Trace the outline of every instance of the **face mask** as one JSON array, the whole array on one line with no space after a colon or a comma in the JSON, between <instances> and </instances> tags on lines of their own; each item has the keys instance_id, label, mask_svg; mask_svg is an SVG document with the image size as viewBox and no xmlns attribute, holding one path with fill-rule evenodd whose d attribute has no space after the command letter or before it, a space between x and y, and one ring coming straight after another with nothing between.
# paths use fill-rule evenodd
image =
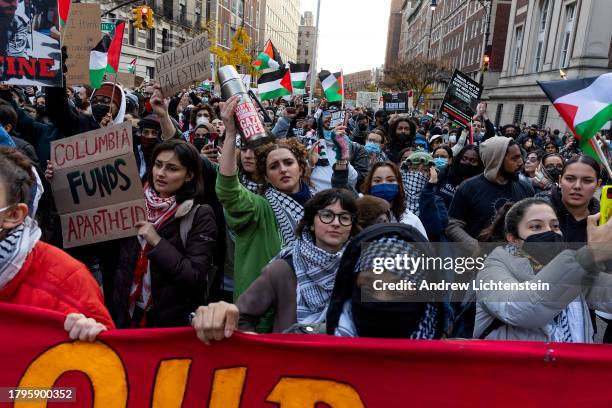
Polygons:
<instances>
[{"instance_id":1,"label":"face mask","mask_svg":"<svg viewBox=\"0 0 612 408\"><path fill-rule=\"evenodd\" d=\"M449 143L451 143L455 144L457 139L456 140L456 135L450 135L449 138Z\"/></svg>"},{"instance_id":2,"label":"face mask","mask_svg":"<svg viewBox=\"0 0 612 408\"><path fill-rule=\"evenodd\" d=\"M478 166L474 166L470 164L460 163L458 167L458 171L462 178L470 178L480 174L480 171Z\"/></svg>"},{"instance_id":3,"label":"face mask","mask_svg":"<svg viewBox=\"0 0 612 408\"><path fill-rule=\"evenodd\" d=\"M532 235L526 238L521 248L537 261L543 265L547 264L559 254L566 246L563 236L553 231L549 231Z\"/></svg>"},{"instance_id":4,"label":"face mask","mask_svg":"<svg viewBox=\"0 0 612 408\"><path fill-rule=\"evenodd\" d=\"M158 142L157 138L149 138L141 137L141 146L145 160L148 164L150 158L155 147L159 142Z\"/></svg>"},{"instance_id":5,"label":"face mask","mask_svg":"<svg viewBox=\"0 0 612 408\"><path fill-rule=\"evenodd\" d=\"M363 132L367 130L367 124L359 124L358 126L359 130Z\"/></svg>"},{"instance_id":6,"label":"face mask","mask_svg":"<svg viewBox=\"0 0 612 408\"><path fill-rule=\"evenodd\" d=\"M198 138L193 140L193 144L196 149L197 149L199 153L207 143L206 139L202 138Z\"/></svg>"},{"instance_id":7,"label":"face mask","mask_svg":"<svg viewBox=\"0 0 612 408\"><path fill-rule=\"evenodd\" d=\"M549 170L547 168L546 172L553 182L557 183L558 182L561 175L561 170L557 169L558 168L554 168Z\"/></svg>"},{"instance_id":8,"label":"face mask","mask_svg":"<svg viewBox=\"0 0 612 408\"><path fill-rule=\"evenodd\" d=\"M205 104L209 102L209 98L208 97L204 97L203 99L202 97L202 102L205 103Z\"/></svg>"},{"instance_id":9,"label":"face mask","mask_svg":"<svg viewBox=\"0 0 612 408\"><path fill-rule=\"evenodd\" d=\"M96 122L100 123L104 117L109 111L109 106L104 104L94 104L96 105L92 105L92 114Z\"/></svg>"},{"instance_id":10,"label":"face mask","mask_svg":"<svg viewBox=\"0 0 612 408\"><path fill-rule=\"evenodd\" d=\"M196 126L209 123L209 119L206 117L197 117L196 122Z\"/></svg>"},{"instance_id":11,"label":"face mask","mask_svg":"<svg viewBox=\"0 0 612 408\"><path fill-rule=\"evenodd\" d=\"M150 102L150 98L147 98L145 101L144 108L145 106L145 112L150 113L152 113L152 106Z\"/></svg>"},{"instance_id":12,"label":"face mask","mask_svg":"<svg viewBox=\"0 0 612 408\"><path fill-rule=\"evenodd\" d=\"M46 106L44 105L40 105L36 106L37 115L40 117L45 116L46 114Z\"/></svg>"},{"instance_id":13,"label":"face mask","mask_svg":"<svg viewBox=\"0 0 612 408\"><path fill-rule=\"evenodd\" d=\"M368 153L380 153L381 151L381 147L376 143L366 143L364 147Z\"/></svg>"},{"instance_id":14,"label":"face mask","mask_svg":"<svg viewBox=\"0 0 612 408\"><path fill-rule=\"evenodd\" d=\"M323 133L325 140L332 141L334 136L334 132L333 130L323 129Z\"/></svg>"},{"instance_id":15,"label":"face mask","mask_svg":"<svg viewBox=\"0 0 612 408\"><path fill-rule=\"evenodd\" d=\"M442 134L448 134L449 133L448 129L443 129L442 132Z\"/></svg>"},{"instance_id":16,"label":"face mask","mask_svg":"<svg viewBox=\"0 0 612 408\"><path fill-rule=\"evenodd\" d=\"M434 161L434 163L436 167L438 170L442 170L448 163L448 159L444 158L435 158Z\"/></svg>"},{"instance_id":17,"label":"face mask","mask_svg":"<svg viewBox=\"0 0 612 408\"><path fill-rule=\"evenodd\" d=\"M370 194L383 199L391 203L397 196L399 192L399 184L385 183L383 184L374 185L371 187Z\"/></svg>"}]
</instances>

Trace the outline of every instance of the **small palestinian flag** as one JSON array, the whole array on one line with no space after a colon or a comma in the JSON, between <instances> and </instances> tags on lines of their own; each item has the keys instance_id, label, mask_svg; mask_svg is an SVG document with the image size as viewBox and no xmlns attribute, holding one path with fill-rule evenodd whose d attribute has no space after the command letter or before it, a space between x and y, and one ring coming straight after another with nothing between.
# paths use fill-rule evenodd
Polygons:
<instances>
[{"instance_id":1,"label":"small palestinian flag","mask_svg":"<svg viewBox=\"0 0 612 408\"><path fill-rule=\"evenodd\" d=\"M60 27L60 28L64 28L66 25L68 21L69 13L70 15L71 0L58 0L59 17Z\"/></svg>"},{"instance_id":2,"label":"small palestinian flag","mask_svg":"<svg viewBox=\"0 0 612 408\"><path fill-rule=\"evenodd\" d=\"M322 70L319 74L319 78L321 82L326 98L330 102L337 102L342 101L343 97L343 81L342 74L339 72L333 74L326 70Z\"/></svg>"},{"instance_id":3,"label":"small palestinian flag","mask_svg":"<svg viewBox=\"0 0 612 408\"><path fill-rule=\"evenodd\" d=\"M281 69L261 75L258 81L258 91L260 100L268 100L293 94L290 72L288 69L282 68Z\"/></svg>"},{"instance_id":4,"label":"small palestinian flag","mask_svg":"<svg viewBox=\"0 0 612 408\"><path fill-rule=\"evenodd\" d=\"M265 45L263 52L259 54L257 58L251 65L257 70L270 69L278 69L282 64L282 60L278 52L270 40L268 40Z\"/></svg>"},{"instance_id":5,"label":"small palestinian flag","mask_svg":"<svg viewBox=\"0 0 612 408\"><path fill-rule=\"evenodd\" d=\"M596 143L595 135L608 121L612 120L612 72L600 76L575 80L563 80L538 83L580 143L581 150L586 154L601 162L594 144Z\"/></svg>"},{"instance_id":6,"label":"small palestinian flag","mask_svg":"<svg viewBox=\"0 0 612 408\"><path fill-rule=\"evenodd\" d=\"M130 63L128 69L128 73L133 74L137 73L136 72L136 68L137 58L134 58Z\"/></svg>"},{"instance_id":7,"label":"small palestinian flag","mask_svg":"<svg viewBox=\"0 0 612 408\"><path fill-rule=\"evenodd\" d=\"M89 65L90 77L90 83L93 89L98 89L102 84L105 73L117 74L121 52L123 35L124 34L125 22L119 22L111 33L105 34L102 39L90 53L90 61Z\"/></svg>"},{"instance_id":8,"label":"small palestinian flag","mask_svg":"<svg viewBox=\"0 0 612 408\"><path fill-rule=\"evenodd\" d=\"M291 74L292 85L294 94L301 95L305 94L306 83L308 74L310 68L310 64L299 64L289 63L289 66Z\"/></svg>"}]
</instances>

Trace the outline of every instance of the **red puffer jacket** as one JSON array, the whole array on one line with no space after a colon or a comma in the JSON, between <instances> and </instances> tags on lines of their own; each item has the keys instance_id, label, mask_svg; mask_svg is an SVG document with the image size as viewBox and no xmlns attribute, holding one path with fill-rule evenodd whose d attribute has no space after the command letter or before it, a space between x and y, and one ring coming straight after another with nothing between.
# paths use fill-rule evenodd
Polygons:
<instances>
[{"instance_id":1,"label":"red puffer jacket","mask_svg":"<svg viewBox=\"0 0 612 408\"><path fill-rule=\"evenodd\" d=\"M39 241L34 247L26 259L21 269L8 285L0 290L0 302L4 302L31 306L58 311L67 314L74 312L83 314L103 324L109 329L116 328L104 304L100 288L87 268L83 264L76 260L60 249Z\"/></svg>"}]
</instances>

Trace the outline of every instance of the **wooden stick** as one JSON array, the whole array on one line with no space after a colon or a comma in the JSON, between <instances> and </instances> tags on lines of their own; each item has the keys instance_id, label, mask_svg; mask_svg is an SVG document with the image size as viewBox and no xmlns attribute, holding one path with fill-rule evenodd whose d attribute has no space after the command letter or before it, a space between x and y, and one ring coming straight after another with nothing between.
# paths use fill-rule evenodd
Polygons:
<instances>
[{"instance_id":1,"label":"wooden stick","mask_svg":"<svg viewBox=\"0 0 612 408\"><path fill-rule=\"evenodd\" d=\"M595 150L603 165L607 172L610 179L611 181L612 179L612 170L608 161L605 155L601 149L601 147L596 137L595 136L592 140Z\"/></svg>"}]
</instances>

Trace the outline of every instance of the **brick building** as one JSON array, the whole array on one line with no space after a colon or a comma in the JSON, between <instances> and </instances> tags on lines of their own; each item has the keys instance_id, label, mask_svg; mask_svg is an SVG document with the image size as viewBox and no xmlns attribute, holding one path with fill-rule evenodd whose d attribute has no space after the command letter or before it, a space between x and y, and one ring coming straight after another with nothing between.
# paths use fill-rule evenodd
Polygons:
<instances>
[{"instance_id":1,"label":"brick building","mask_svg":"<svg viewBox=\"0 0 612 408\"><path fill-rule=\"evenodd\" d=\"M358 91L367 91L369 85L373 84L375 79L374 76L374 72L371 70L366 70L357 72L354 73L344 74L344 86L346 99L355 100L355 93Z\"/></svg>"},{"instance_id":2,"label":"brick building","mask_svg":"<svg viewBox=\"0 0 612 408\"><path fill-rule=\"evenodd\" d=\"M400 44L400 40L402 27L402 7L405 1L406 0L392 0L389 19L388 33L385 58L385 66L389 67L396 61L398 60Z\"/></svg>"}]
</instances>

